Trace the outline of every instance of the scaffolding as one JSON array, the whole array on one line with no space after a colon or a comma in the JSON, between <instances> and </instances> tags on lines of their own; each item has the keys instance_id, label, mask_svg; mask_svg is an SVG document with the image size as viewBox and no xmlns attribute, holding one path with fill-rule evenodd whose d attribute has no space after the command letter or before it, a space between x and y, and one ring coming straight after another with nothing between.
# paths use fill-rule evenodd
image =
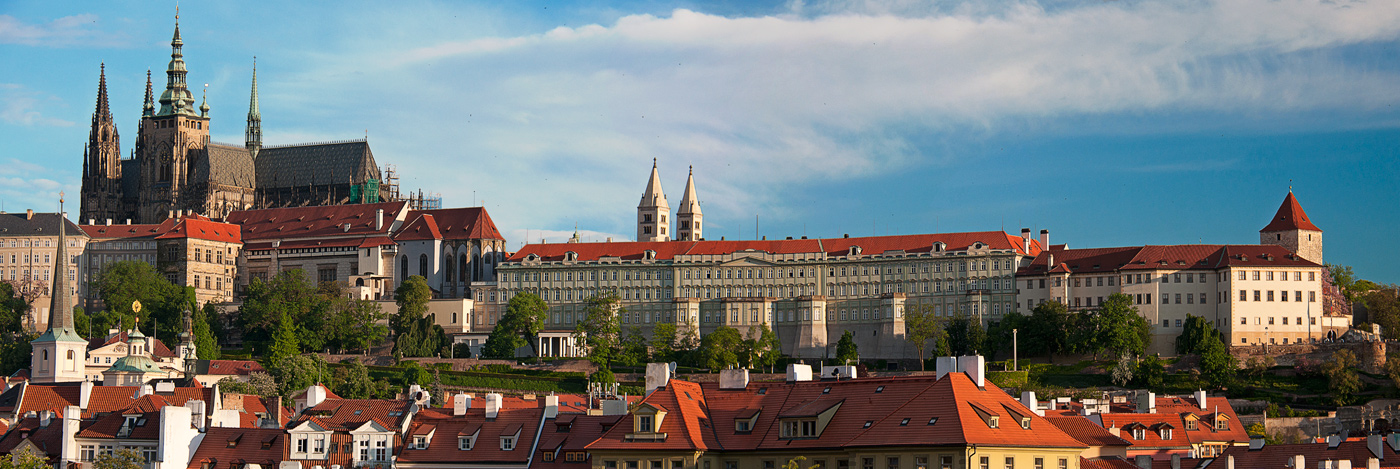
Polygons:
<instances>
[{"instance_id":1,"label":"scaffolding","mask_svg":"<svg viewBox=\"0 0 1400 469\"><path fill-rule=\"evenodd\" d=\"M406 195L400 192L399 175L395 165L387 165L382 169L383 181L372 180L365 185L374 184L374 189L366 191L370 193L381 190L385 195L385 201L391 202L408 201L410 210L436 210L442 208L442 193L430 192L425 192L421 189L415 191L408 191ZM354 188L352 188L352 200L354 197Z\"/></svg>"},{"instance_id":2,"label":"scaffolding","mask_svg":"<svg viewBox=\"0 0 1400 469\"><path fill-rule=\"evenodd\" d=\"M427 193L425 194L423 190L419 189L416 194L410 193L407 199L410 210L437 210L442 208L442 198L440 193Z\"/></svg>"}]
</instances>

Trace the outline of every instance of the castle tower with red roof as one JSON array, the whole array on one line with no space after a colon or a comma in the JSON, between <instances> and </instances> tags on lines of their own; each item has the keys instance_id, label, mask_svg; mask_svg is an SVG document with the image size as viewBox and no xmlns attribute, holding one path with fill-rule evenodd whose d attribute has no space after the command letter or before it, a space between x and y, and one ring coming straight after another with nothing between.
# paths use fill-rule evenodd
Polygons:
<instances>
[{"instance_id":1,"label":"castle tower with red roof","mask_svg":"<svg viewBox=\"0 0 1400 469\"><path fill-rule=\"evenodd\" d=\"M1290 189L1280 208L1267 226L1260 230L1260 243L1266 245L1278 245L1286 248L1303 258L1323 265L1322 230L1312 223Z\"/></svg>"},{"instance_id":2,"label":"castle tower with red roof","mask_svg":"<svg viewBox=\"0 0 1400 469\"><path fill-rule=\"evenodd\" d=\"M646 188L637 208L637 241L644 242L669 241L668 229L670 224L668 220L670 208L660 182L655 159L652 172Z\"/></svg>"}]
</instances>

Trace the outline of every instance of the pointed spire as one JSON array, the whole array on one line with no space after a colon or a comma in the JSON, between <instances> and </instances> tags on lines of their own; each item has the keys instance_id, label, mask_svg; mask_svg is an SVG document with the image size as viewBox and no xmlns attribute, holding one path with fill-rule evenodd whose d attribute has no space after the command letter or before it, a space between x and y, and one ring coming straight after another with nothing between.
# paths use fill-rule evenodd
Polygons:
<instances>
[{"instance_id":1,"label":"pointed spire","mask_svg":"<svg viewBox=\"0 0 1400 469\"><path fill-rule=\"evenodd\" d=\"M1290 190L1272 220L1261 232L1270 232L1300 230L1323 231L1312 223L1297 200L1290 188Z\"/></svg>"},{"instance_id":2,"label":"pointed spire","mask_svg":"<svg viewBox=\"0 0 1400 469\"><path fill-rule=\"evenodd\" d=\"M94 121L100 117L104 117L110 119L110 111L108 99L107 86L105 80L105 62L100 65L99 86L97 100L96 109L94 116Z\"/></svg>"},{"instance_id":3,"label":"pointed spire","mask_svg":"<svg viewBox=\"0 0 1400 469\"><path fill-rule=\"evenodd\" d=\"M167 68L167 88L161 95L159 100L161 107L158 116L165 116L178 114L193 115L193 109L188 107L194 102L192 94L187 88L186 79L187 71L182 52L183 42L180 34L178 21L179 17L177 6L175 29L171 44L172 48L171 60Z\"/></svg>"},{"instance_id":4,"label":"pointed spire","mask_svg":"<svg viewBox=\"0 0 1400 469\"><path fill-rule=\"evenodd\" d=\"M142 117L149 117L154 116L155 112L153 88L150 68L147 71L147 79L145 95L143 103Z\"/></svg>"},{"instance_id":5,"label":"pointed spire","mask_svg":"<svg viewBox=\"0 0 1400 469\"><path fill-rule=\"evenodd\" d=\"M262 145L261 120L260 116L256 68L256 57L254 57L249 111L247 117L247 125L245 133L245 146L249 150L252 157L256 159Z\"/></svg>"},{"instance_id":6,"label":"pointed spire","mask_svg":"<svg viewBox=\"0 0 1400 469\"><path fill-rule=\"evenodd\" d=\"M678 215L689 214L702 214L694 184L693 173L693 167L692 165L678 211Z\"/></svg>"},{"instance_id":7,"label":"pointed spire","mask_svg":"<svg viewBox=\"0 0 1400 469\"><path fill-rule=\"evenodd\" d=\"M68 281L68 273L70 260L67 251L66 231L67 221L63 206L63 193L60 191L60 208L58 216L58 246L54 265L52 287L50 291L51 301L49 324L48 329L58 335L63 331L76 335L74 328L73 307L70 301L70 289Z\"/></svg>"},{"instance_id":8,"label":"pointed spire","mask_svg":"<svg viewBox=\"0 0 1400 469\"><path fill-rule=\"evenodd\" d=\"M641 199L639 206L644 207L669 207L662 189L657 167L656 159L654 157L652 170L647 187Z\"/></svg>"},{"instance_id":9,"label":"pointed spire","mask_svg":"<svg viewBox=\"0 0 1400 469\"><path fill-rule=\"evenodd\" d=\"M210 109L207 103L207 83L203 90L202 99L202 103L200 107L201 115L202 118L208 118L208 113Z\"/></svg>"}]
</instances>

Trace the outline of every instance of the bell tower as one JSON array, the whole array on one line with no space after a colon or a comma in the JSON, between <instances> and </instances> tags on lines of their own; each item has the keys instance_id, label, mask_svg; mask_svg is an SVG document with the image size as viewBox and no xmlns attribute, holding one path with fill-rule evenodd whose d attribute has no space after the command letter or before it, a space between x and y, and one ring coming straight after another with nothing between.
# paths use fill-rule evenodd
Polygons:
<instances>
[{"instance_id":1,"label":"bell tower","mask_svg":"<svg viewBox=\"0 0 1400 469\"><path fill-rule=\"evenodd\" d=\"M677 214L676 241L697 241L703 238L702 224L703 216L694 184L692 167L688 176L686 187Z\"/></svg>"},{"instance_id":2,"label":"bell tower","mask_svg":"<svg viewBox=\"0 0 1400 469\"><path fill-rule=\"evenodd\" d=\"M71 382L84 380L87 346L88 342L76 333L73 308L71 301L71 288L68 273L75 268L68 253L66 233L69 223L63 209L63 200L60 192L60 209L58 219L58 241L51 292L50 316L47 330L39 337L31 341L32 353L31 376L35 383Z\"/></svg>"},{"instance_id":3,"label":"bell tower","mask_svg":"<svg viewBox=\"0 0 1400 469\"><path fill-rule=\"evenodd\" d=\"M1268 225L1260 230L1260 243L1267 245L1278 245L1286 248L1303 258L1319 264L1323 264L1322 230L1312 223L1290 189L1279 209Z\"/></svg>"},{"instance_id":4,"label":"bell tower","mask_svg":"<svg viewBox=\"0 0 1400 469\"><path fill-rule=\"evenodd\" d=\"M171 60L167 67L167 87L158 99L159 109L153 115L143 116L136 152L137 158L141 160L140 198L137 216L141 223L158 223L166 218L170 210L187 210L193 213L202 213L206 202L189 187L195 182L191 178L199 158L203 158L209 135L209 120L207 102L197 108L192 94L187 85L187 70L183 55L183 43L180 32L177 13L173 38Z\"/></svg>"},{"instance_id":5,"label":"bell tower","mask_svg":"<svg viewBox=\"0 0 1400 469\"><path fill-rule=\"evenodd\" d=\"M648 184L637 209L637 241L650 242L669 240L668 230L669 226L668 218L670 211L669 206L661 186L656 163L654 158L652 171Z\"/></svg>"}]
</instances>

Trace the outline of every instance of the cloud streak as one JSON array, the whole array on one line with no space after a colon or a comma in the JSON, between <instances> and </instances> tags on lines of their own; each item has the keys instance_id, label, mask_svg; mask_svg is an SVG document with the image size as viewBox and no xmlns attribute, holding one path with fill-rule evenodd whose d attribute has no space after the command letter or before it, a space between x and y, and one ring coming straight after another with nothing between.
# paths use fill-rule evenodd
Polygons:
<instances>
[{"instance_id":1,"label":"cloud streak","mask_svg":"<svg viewBox=\"0 0 1400 469\"><path fill-rule=\"evenodd\" d=\"M44 24L28 24L10 15L0 15L0 44L15 44L29 46L66 47L81 46L111 47L118 37L97 29L99 17L90 13L59 18Z\"/></svg>"}]
</instances>

